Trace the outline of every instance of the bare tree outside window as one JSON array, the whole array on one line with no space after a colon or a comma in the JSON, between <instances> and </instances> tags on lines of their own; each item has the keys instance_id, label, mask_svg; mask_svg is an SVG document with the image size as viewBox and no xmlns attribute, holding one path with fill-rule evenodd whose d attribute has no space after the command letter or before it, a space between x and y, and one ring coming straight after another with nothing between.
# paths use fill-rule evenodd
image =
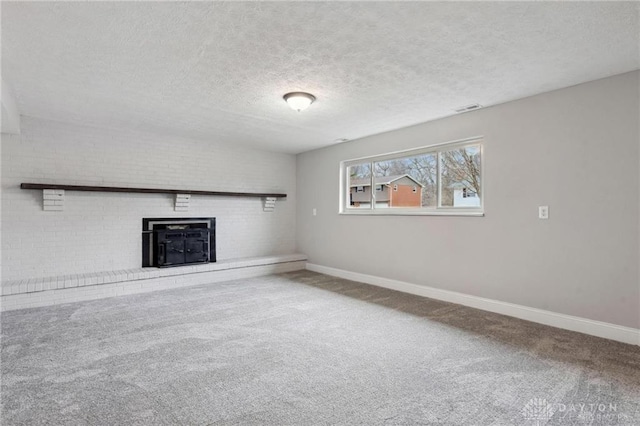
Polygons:
<instances>
[{"instance_id":1,"label":"bare tree outside window","mask_svg":"<svg viewBox=\"0 0 640 426\"><path fill-rule=\"evenodd\" d=\"M348 172L350 179L361 179L370 178L371 174L371 168L370 163L366 163L356 164L348 167Z\"/></svg>"},{"instance_id":2,"label":"bare tree outside window","mask_svg":"<svg viewBox=\"0 0 640 426\"><path fill-rule=\"evenodd\" d=\"M459 197L466 198L465 206L480 206L481 189L480 170L481 159L479 146L469 146L458 149L440 152L441 200L441 206L453 207L457 205ZM476 193L477 197L463 197L468 192Z\"/></svg>"}]
</instances>

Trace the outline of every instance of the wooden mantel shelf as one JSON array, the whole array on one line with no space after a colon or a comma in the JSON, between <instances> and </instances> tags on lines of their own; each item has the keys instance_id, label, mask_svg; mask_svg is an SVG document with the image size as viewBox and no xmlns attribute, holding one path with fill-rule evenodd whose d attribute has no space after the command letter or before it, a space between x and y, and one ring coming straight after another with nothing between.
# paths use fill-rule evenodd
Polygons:
<instances>
[{"instance_id":1,"label":"wooden mantel shelf","mask_svg":"<svg viewBox=\"0 0 640 426\"><path fill-rule=\"evenodd\" d=\"M20 188L30 190L37 190L54 189L72 191L105 192L134 193L150 193L173 194L190 194L195 195L218 196L248 197L271 198L286 198L286 194L276 193L256 193L238 192L216 191L189 190L183 189L136 188L130 187L96 186L73 185L51 184L21 183Z\"/></svg>"}]
</instances>

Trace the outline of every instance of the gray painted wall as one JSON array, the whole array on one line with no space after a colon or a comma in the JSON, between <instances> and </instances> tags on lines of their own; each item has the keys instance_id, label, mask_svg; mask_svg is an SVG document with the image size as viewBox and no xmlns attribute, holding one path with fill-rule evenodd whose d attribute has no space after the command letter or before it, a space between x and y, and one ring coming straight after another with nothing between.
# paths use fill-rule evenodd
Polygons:
<instances>
[{"instance_id":1,"label":"gray painted wall","mask_svg":"<svg viewBox=\"0 0 640 426\"><path fill-rule=\"evenodd\" d=\"M638 98L639 72L632 72L492 107L301 154L297 157L297 250L308 255L311 263L469 294L631 327L640 327L639 240L639 102ZM340 161L476 136L484 136L485 217L387 216L350 216L338 214ZM538 205L550 205L550 220L538 220ZM317 216L312 216L312 208L317 208Z\"/></svg>"}]
</instances>

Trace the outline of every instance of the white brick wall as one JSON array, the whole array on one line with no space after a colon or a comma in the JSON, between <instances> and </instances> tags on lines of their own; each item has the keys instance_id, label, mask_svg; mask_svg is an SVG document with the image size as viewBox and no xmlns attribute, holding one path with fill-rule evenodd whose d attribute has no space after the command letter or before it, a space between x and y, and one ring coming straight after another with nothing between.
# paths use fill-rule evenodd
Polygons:
<instances>
[{"instance_id":1,"label":"white brick wall","mask_svg":"<svg viewBox=\"0 0 640 426\"><path fill-rule=\"evenodd\" d=\"M295 251L295 156L254 150L214 141L197 140L165 135L71 125L23 116L21 135L2 135L2 281L136 268L141 267L141 234L143 217L217 217L217 254L219 260L291 253ZM94 193L66 191L63 211L42 211L42 191L18 189L21 182L106 185L255 192L282 192L287 194L286 200L277 200L275 212L264 212L261 198L245 198L192 196L188 212L174 212L175 196L167 194Z\"/></svg>"}]
</instances>

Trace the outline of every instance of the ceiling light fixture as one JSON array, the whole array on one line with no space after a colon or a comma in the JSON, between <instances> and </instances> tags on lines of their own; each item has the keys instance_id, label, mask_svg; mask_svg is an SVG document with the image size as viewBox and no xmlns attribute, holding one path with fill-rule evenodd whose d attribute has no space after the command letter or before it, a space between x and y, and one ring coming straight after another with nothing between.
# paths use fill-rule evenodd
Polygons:
<instances>
[{"instance_id":1,"label":"ceiling light fixture","mask_svg":"<svg viewBox=\"0 0 640 426\"><path fill-rule=\"evenodd\" d=\"M299 112L304 110L310 106L316 99L314 95L304 92L290 92L283 96L284 99L291 108Z\"/></svg>"}]
</instances>

